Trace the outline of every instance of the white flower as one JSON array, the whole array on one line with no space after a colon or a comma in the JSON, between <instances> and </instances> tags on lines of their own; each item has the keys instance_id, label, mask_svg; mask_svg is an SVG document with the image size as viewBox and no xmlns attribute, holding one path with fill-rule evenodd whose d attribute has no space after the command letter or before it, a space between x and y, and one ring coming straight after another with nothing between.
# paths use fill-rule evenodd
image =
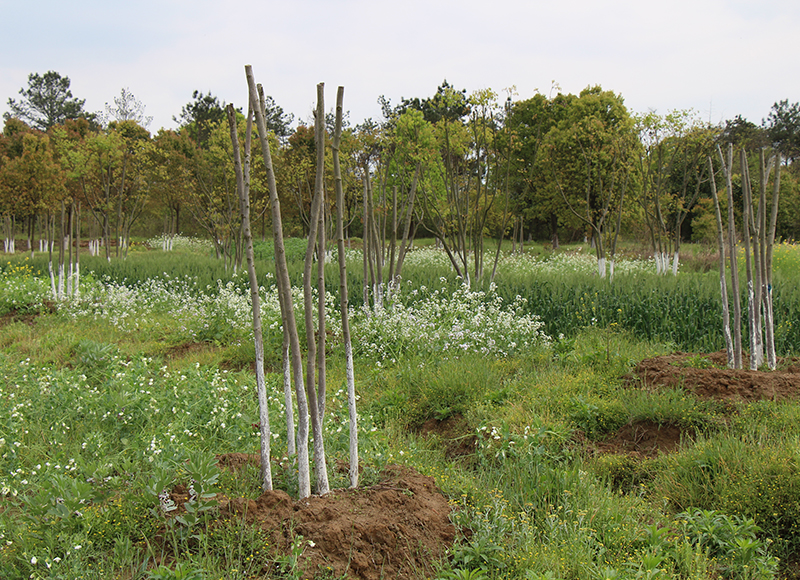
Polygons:
<instances>
[{"instance_id":1,"label":"white flower","mask_svg":"<svg viewBox=\"0 0 800 580\"><path fill-rule=\"evenodd\" d=\"M30 561L32 565L36 565L38 561L36 557L34 556L33 556Z\"/></svg>"}]
</instances>

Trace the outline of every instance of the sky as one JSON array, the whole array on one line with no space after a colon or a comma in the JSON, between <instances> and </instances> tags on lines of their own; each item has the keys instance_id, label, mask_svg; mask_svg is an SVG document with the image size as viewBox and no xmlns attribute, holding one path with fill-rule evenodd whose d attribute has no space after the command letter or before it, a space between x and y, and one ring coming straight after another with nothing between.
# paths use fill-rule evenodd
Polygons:
<instances>
[{"instance_id":1,"label":"sky","mask_svg":"<svg viewBox=\"0 0 800 580\"><path fill-rule=\"evenodd\" d=\"M489 0L405 0L401 2L374 0L139 0L133 3L116 0L0 0L3 27L0 57L0 114L9 111L7 101L28 85L28 75L53 70L70 79L73 96L85 100L86 111L102 111L125 87L146 106L145 114L154 118L148 129L171 128L196 89L242 108L248 104L244 65L251 64L256 79L275 102L299 121L310 122L318 83L325 82L326 110L334 107L337 85L345 86L344 107L352 124L381 117L380 95L397 105L402 97L430 97L445 79L458 90L494 89L502 102L510 91L515 101L537 94L577 93L594 84L621 95L630 112L638 113L693 109L702 120L719 123L739 115L759 125L776 101L800 102L800 3L795 0Z\"/></svg>"}]
</instances>

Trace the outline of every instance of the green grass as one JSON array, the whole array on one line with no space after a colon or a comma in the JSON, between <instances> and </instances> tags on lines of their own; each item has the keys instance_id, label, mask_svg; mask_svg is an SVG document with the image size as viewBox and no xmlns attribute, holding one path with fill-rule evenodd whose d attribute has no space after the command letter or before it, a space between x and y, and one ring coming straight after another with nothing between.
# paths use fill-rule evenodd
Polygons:
<instances>
[{"instance_id":1,"label":"green grass","mask_svg":"<svg viewBox=\"0 0 800 580\"><path fill-rule=\"evenodd\" d=\"M700 400L680 390L647 391L622 379L637 361L693 343L715 347L695 337L683 315L699 327L712 319L713 275L693 274L661 278L618 277L611 285L587 275L552 272L499 279L497 292L508 306L519 293L529 301L523 308L494 310L519 321L529 312L540 313L554 341L531 344L506 353L481 351L477 333L462 354L409 348L379 362L366 352L356 359L363 484L369 484L386 463L405 463L431 476L450 499L461 538L439 569L441 578L686 578L774 578L777 555L784 563L797 555L800 527L800 405L792 401L726 405ZM238 476L212 467L214 453L258 451L257 408L247 327L238 316L243 291L216 284L186 317L168 304L178 295L181 309L205 284L143 303L132 294L114 293L118 304L57 311L43 308L35 268L22 261L3 268L6 316L0 326L0 577L11 578L253 578L286 557L276 553L259 530L234 520L208 525L216 516L212 502L198 499L198 519L167 528L158 492L173 483L193 480L211 491L252 499L260 495L257 471L249 466ZM439 276L441 265L426 265L410 262L403 308L443 307L442 328L468 328L474 296L456 292L457 281ZM680 426L688 436L674 454L646 459L594 454L584 442L601 440L624 424L641 420ZM112 261L107 276L117 280L153 275L174 279L219 275L209 256L132 252L126 262ZM330 342L325 448L332 460L347 458L343 352L335 339ZM286 453L280 374L267 372L274 456ZM421 424L455 419L474 451L452 455L446 438L421 435ZM296 476L288 462L275 473L275 486L295 495ZM267 331L270 371L277 370L279 332ZM421 285L443 293L439 302L410 293ZM391 342L390 326L376 326L372 338ZM781 312L794 312L794 294L785 291ZM333 486L346 487L345 475L331 472Z\"/></svg>"}]
</instances>

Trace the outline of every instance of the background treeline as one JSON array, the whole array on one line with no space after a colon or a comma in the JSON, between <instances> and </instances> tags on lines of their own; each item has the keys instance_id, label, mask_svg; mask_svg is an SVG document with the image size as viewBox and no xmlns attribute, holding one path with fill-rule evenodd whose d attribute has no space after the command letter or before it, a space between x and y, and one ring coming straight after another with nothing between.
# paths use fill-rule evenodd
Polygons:
<instances>
[{"instance_id":1,"label":"background treeline","mask_svg":"<svg viewBox=\"0 0 800 580\"><path fill-rule=\"evenodd\" d=\"M800 233L800 194L795 160L800 150L800 105L783 101L776 103L760 126L738 116L718 126L703 121L692 111L633 113L626 108L621 95L593 86L576 95L553 92L520 99L484 89L468 93L444 82L431 97L406 99L395 105L382 97L383 118L346 127L340 148L345 196L346 236L364 239L367 251L390 259L402 253L416 234L436 238L459 275L468 280L483 278L487 237L512 239L514 247L530 240L549 240L554 248L562 241L591 240L601 266L613 261L620 236L648 245L663 272L676 267L680 241L713 241L716 235L708 162L718 144L747 149L753 162L752 179L758 179L757 150L766 147L780 151L784 163L777 228L778 238L795 239ZM143 106L126 88L103 113L88 113L69 91L69 79L51 71L44 75L32 74L19 102L11 98L0 143L0 206L5 251L42 249L57 239L68 239L106 257L125 256L131 237L164 235L164 248L176 233L207 236L226 265L240 266L243 256L230 135L224 119L224 104L211 94L196 92L175 118L179 129L150 133ZM268 125L287 235L302 237L307 232L316 148L312 126L299 123L267 96ZM270 220L263 163L256 157L251 160L251 202L255 235L267 238ZM734 168L733 192L721 191L723 211L732 192L737 215L742 212L741 168ZM389 276L398 276L402 263L390 265ZM336 210L330 199L325 203L328 217ZM332 168L325 187L332 192Z\"/></svg>"}]
</instances>

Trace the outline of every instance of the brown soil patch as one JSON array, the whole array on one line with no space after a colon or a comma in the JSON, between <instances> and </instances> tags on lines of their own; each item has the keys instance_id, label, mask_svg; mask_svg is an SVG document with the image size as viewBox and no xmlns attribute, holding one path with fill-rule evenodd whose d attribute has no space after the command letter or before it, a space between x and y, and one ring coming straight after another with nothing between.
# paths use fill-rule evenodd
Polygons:
<instances>
[{"instance_id":1,"label":"brown soil patch","mask_svg":"<svg viewBox=\"0 0 800 580\"><path fill-rule=\"evenodd\" d=\"M456 415L443 420L429 419L419 428L419 433L426 438L432 436L438 437L445 449L445 455L449 460L474 454L477 443L477 438L474 430L470 426L464 417L460 415Z\"/></svg>"},{"instance_id":2,"label":"brown soil patch","mask_svg":"<svg viewBox=\"0 0 800 580\"><path fill-rule=\"evenodd\" d=\"M311 578L320 571L331 577L346 577L376 580L383 578L407 579L432 576L434 563L455 540L455 529L449 519L450 507L432 479L402 466L389 466L384 471L379 485L353 490L336 490L324 496L295 501L283 491L268 491L255 500L238 498L221 500L220 518L236 516L264 530L270 538L270 543L285 554L290 554L293 539L302 535L304 548L298 566ZM250 463L258 464L258 456L240 454L219 456L219 466L236 469ZM175 488L172 498L181 504L183 490Z\"/></svg>"},{"instance_id":3,"label":"brown soil patch","mask_svg":"<svg viewBox=\"0 0 800 580\"><path fill-rule=\"evenodd\" d=\"M34 326L38 317L45 313L52 313L56 312L57 308L53 302L45 301L42 305L39 312L21 312L15 309L8 312L0 316L0 327L2 327L17 322L21 322L29 326Z\"/></svg>"},{"instance_id":4,"label":"brown soil patch","mask_svg":"<svg viewBox=\"0 0 800 580\"><path fill-rule=\"evenodd\" d=\"M21 322L29 326L34 326L36 319L39 315L37 314L21 314L14 312L8 312L0 317L0 328L17 322Z\"/></svg>"},{"instance_id":5,"label":"brown soil patch","mask_svg":"<svg viewBox=\"0 0 800 580\"><path fill-rule=\"evenodd\" d=\"M234 471L238 471L245 467L246 465L251 464L256 466L260 466L260 456L256 454L234 453L229 453L225 454L219 455L216 456L218 468L226 468Z\"/></svg>"},{"instance_id":6,"label":"brown soil patch","mask_svg":"<svg viewBox=\"0 0 800 580\"><path fill-rule=\"evenodd\" d=\"M171 360L185 357L193 353L199 353L211 351L215 349L214 345L206 342L188 342L170 347L165 351L165 357Z\"/></svg>"},{"instance_id":7,"label":"brown soil patch","mask_svg":"<svg viewBox=\"0 0 800 580\"><path fill-rule=\"evenodd\" d=\"M613 454L622 454L637 458L650 458L662 453L668 453L676 450L685 433L680 427L672 424L659 424L652 421L646 420L626 424L613 435L601 442L595 444L596 450L602 453Z\"/></svg>"},{"instance_id":8,"label":"brown soil patch","mask_svg":"<svg viewBox=\"0 0 800 580\"><path fill-rule=\"evenodd\" d=\"M800 398L800 361L796 359L783 359L778 361L778 371L762 371L736 370L717 367L725 367L727 361L725 351L702 355L679 353L644 360L634 369L631 378L640 380L646 388L681 388L701 398L731 401L752 401L764 399L775 400ZM714 366L710 368L697 368L690 366L701 360Z\"/></svg>"}]
</instances>

